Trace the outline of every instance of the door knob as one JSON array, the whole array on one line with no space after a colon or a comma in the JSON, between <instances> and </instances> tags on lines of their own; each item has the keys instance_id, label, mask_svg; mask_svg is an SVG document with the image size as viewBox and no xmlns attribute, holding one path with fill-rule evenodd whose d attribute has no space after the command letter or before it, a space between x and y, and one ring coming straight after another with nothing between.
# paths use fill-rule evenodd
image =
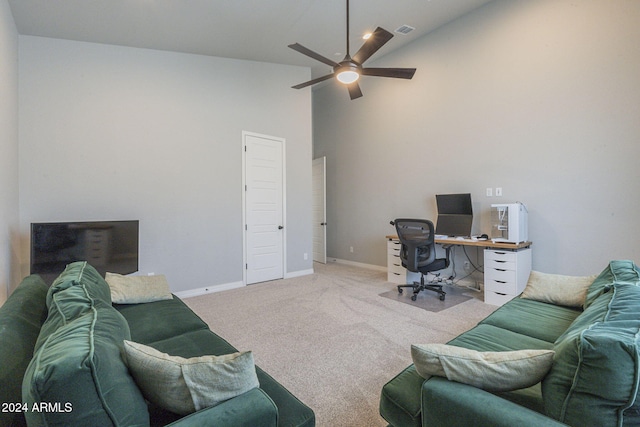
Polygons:
<instances>
[{"instance_id":1,"label":"door knob","mask_svg":"<svg viewBox=\"0 0 640 427\"><path fill-rule=\"evenodd\" d=\"M281 224L279 227L278 225L278 229L280 230L284 228Z\"/></svg>"},{"instance_id":2,"label":"door knob","mask_svg":"<svg viewBox=\"0 0 640 427\"><path fill-rule=\"evenodd\" d=\"M320 223L321 226L325 226L328 224L325 222Z\"/></svg>"}]
</instances>

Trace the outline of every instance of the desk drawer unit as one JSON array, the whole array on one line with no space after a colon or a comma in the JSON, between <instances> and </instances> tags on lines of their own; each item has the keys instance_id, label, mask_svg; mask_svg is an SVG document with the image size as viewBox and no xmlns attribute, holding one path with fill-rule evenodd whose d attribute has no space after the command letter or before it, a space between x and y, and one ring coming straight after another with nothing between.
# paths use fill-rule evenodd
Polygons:
<instances>
[{"instance_id":1,"label":"desk drawer unit","mask_svg":"<svg viewBox=\"0 0 640 427\"><path fill-rule=\"evenodd\" d=\"M484 249L484 286L485 302L494 305L502 305L522 292L526 285L531 269L531 247L517 251L513 251L496 249Z\"/></svg>"},{"instance_id":2,"label":"desk drawer unit","mask_svg":"<svg viewBox=\"0 0 640 427\"><path fill-rule=\"evenodd\" d=\"M387 281L396 284L403 284L412 283L415 281L420 281L420 275L421 274L407 271L402 265L400 258L400 251L401 245L398 239L387 239Z\"/></svg>"},{"instance_id":3,"label":"desk drawer unit","mask_svg":"<svg viewBox=\"0 0 640 427\"><path fill-rule=\"evenodd\" d=\"M398 239L388 239L387 244L387 280L392 283L402 284L406 284L406 269L402 266L399 254L401 245Z\"/></svg>"}]
</instances>

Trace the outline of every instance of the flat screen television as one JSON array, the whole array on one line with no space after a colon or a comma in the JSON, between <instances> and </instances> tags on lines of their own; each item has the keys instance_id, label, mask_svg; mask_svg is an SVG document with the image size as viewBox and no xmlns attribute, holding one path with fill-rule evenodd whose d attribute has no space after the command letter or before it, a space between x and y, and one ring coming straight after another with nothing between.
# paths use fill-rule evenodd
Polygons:
<instances>
[{"instance_id":1,"label":"flat screen television","mask_svg":"<svg viewBox=\"0 0 640 427\"><path fill-rule=\"evenodd\" d=\"M139 233L139 220L128 220L126 221L61 222L31 223L30 246L31 250L30 267L31 274L39 274L47 284L51 284L55 279L65 268L67 264L77 261L86 261L94 267L103 275L107 272L126 274L138 271Z\"/></svg>"},{"instance_id":2,"label":"flat screen television","mask_svg":"<svg viewBox=\"0 0 640 427\"><path fill-rule=\"evenodd\" d=\"M435 233L441 235L459 237L467 237L471 235L473 216L471 197L471 193L463 193L461 194L444 194L436 195L436 200L438 215Z\"/></svg>"}]
</instances>

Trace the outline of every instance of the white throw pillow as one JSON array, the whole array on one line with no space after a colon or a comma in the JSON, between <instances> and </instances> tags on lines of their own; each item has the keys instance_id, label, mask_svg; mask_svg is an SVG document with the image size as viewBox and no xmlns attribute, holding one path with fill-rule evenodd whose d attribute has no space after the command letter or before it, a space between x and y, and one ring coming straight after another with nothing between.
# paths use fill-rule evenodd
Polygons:
<instances>
[{"instance_id":1,"label":"white throw pillow","mask_svg":"<svg viewBox=\"0 0 640 427\"><path fill-rule=\"evenodd\" d=\"M125 340L124 345L127 363L133 377L147 400L161 407L177 414L184 415L215 405L239 395L259 386L252 353L248 351L218 356L203 356L186 359L178 356L172 356L145 345Z\"/></svg>"},{"instance_id":2,"label":"white throw pillow","mask_svg":"<svg viewBox=\"0 0 640 427\"><path fill-rule=\"evenodd\" d=\"M583 307L588 289L598 275L586 276L571 276L543 273L535 271L531 271L527 284L520 298L529 299L559 305L571 307Z\"/></svg>"},{"instance_id":3,"label":"white throw pillow","mask_svg":"<svg viewBox=\"0 0 640 427\"><path fill-rule=\"evenodd\" d=\"M540 382L550 369L553 361L554 350L527 350L496 352L482 352L445 344L418 344L411 347L411 354L417 371L422 377L427 378L434 375L444 377L450 380L471 385L489 391L507 391L530 387Z\"/></svg>"},{"instance_id":4,"label":"white throw pillow","mask_svg":"<svg viewBox=\"0 0 640 427\"><path fill-rule=\"evenodd\" d=\"M173 299L167 280L164 275L140 276L124 276L119 274L107 272L105 276L105 280L108 284L110 289L112 302L118 304L134 304L152 302L162 300Z\"/></svg>"}]
</instances>

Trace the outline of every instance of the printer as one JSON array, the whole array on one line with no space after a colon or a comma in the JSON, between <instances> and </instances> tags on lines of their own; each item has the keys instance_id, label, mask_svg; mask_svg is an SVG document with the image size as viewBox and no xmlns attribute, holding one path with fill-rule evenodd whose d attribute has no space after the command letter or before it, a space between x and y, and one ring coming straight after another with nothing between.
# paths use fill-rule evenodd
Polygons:
<instances>
[{"instance_id":1,"label":"printer","mask_svg":"<svg viewBox=\"0 0 640 427\"><path fill-rule=\"evenodd\" d=\"M496 242L520 243L528 241L528 212L525 205L519 202L507 204L491 204L491 239Z\"/></svg>"}]
</instances>

